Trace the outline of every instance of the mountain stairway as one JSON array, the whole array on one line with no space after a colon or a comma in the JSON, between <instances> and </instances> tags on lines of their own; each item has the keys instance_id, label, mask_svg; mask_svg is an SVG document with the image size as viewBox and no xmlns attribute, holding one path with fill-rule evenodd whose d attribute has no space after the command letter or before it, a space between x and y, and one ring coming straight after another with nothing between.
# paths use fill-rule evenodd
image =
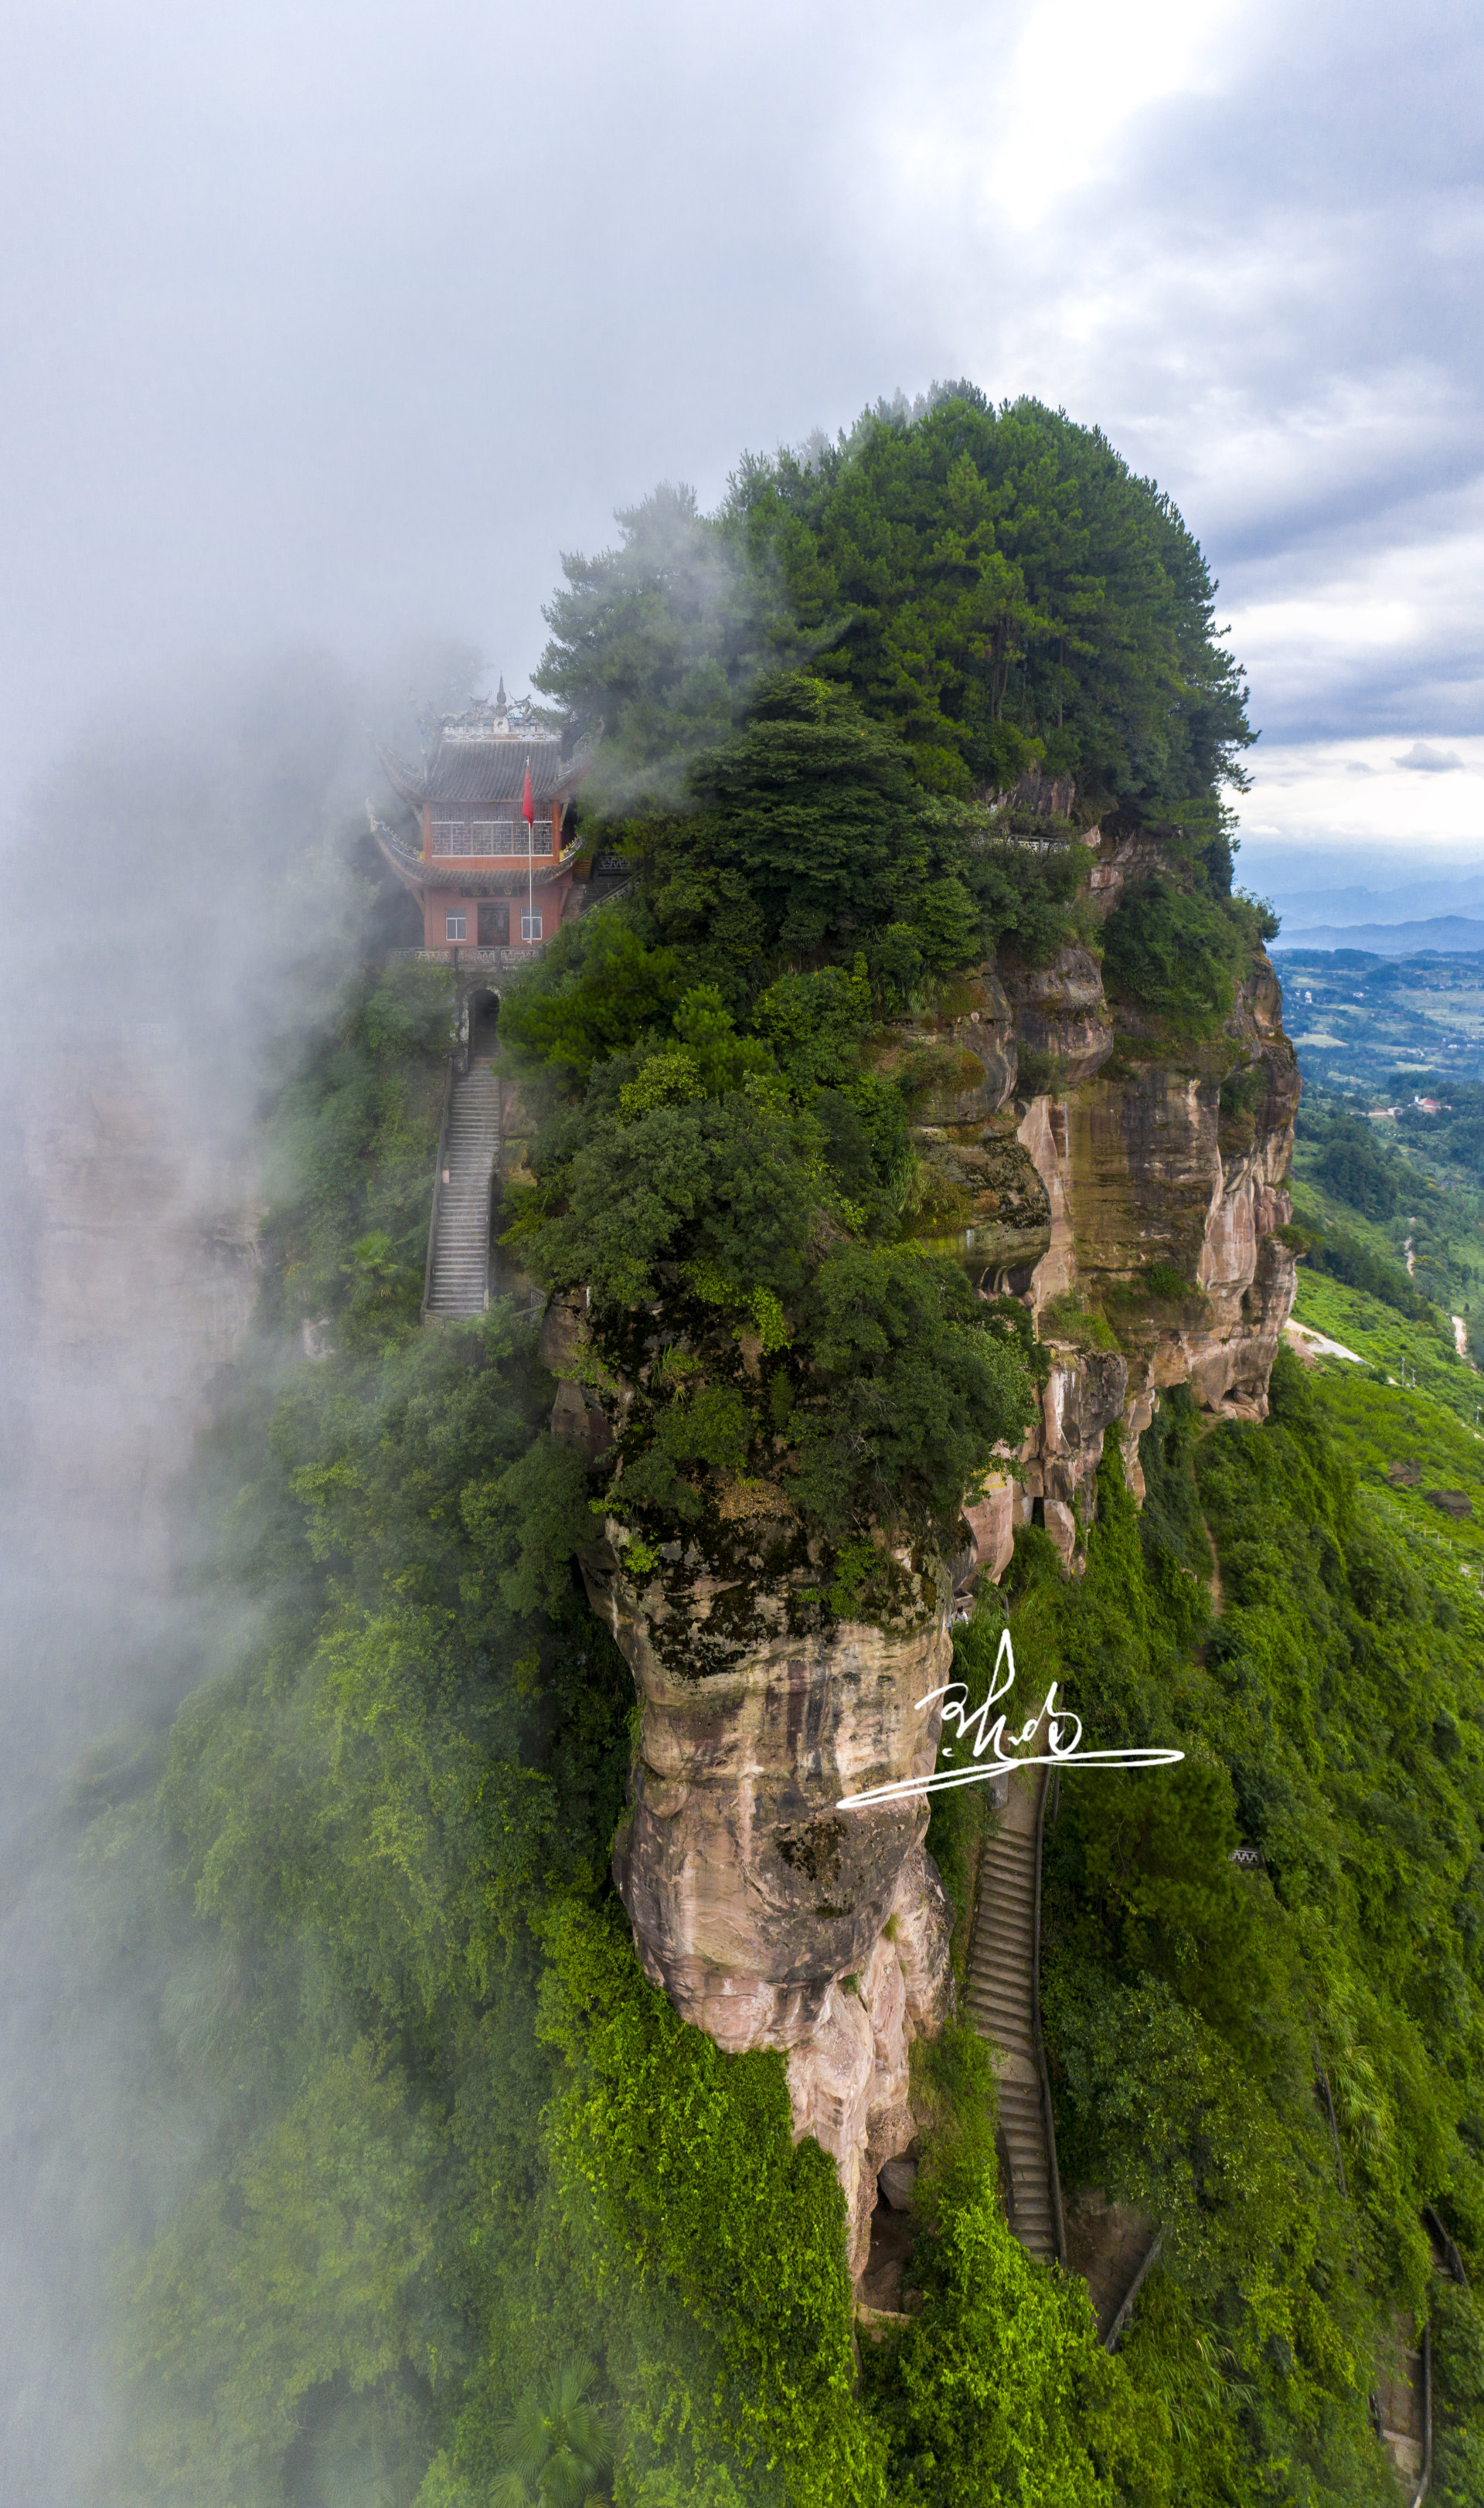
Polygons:
<instances>
[{"instance_id":1,"label":"mountain stairway","mask_svg":"<svg viewBox=\"0 0 1484 2508\"><path fill-rule=\"evenodd\" d=\"M998 1832L983 1847L965 1997L967 2010L977 2030L999 2054L999 2123L1009 2163L1012 2227L1022 2247L1033 2259L1050 2264L1058 2261L1063 2245L1054 2146L1049 2129L1040 2042L1038 1994L1040 1823L1046 1769L1027 1769L1012 1776Z\"/></svg>"},{"instance_id":2,"label":"mountain stairway","mask_svg":"<svg viewBox=\"0 0 1484 2508\"><path fill-rule=\"evenodd\" d=\"M501 1124L501 1079L493 1059L477 1058L464 1075L451 1070L441 1157L430 1224L424 1313L427 1318L466 1318L483 1312L488 1305L493 1183L500 1151Z\"/></svg>"}]
</instances>

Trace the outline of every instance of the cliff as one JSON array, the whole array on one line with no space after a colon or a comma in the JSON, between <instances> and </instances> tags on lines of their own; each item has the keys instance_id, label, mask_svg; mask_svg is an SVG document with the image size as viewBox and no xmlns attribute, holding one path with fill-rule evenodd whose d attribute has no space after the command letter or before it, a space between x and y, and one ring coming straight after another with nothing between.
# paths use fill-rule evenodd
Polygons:
<instances>
[{"instance_id":1,"label":"cliff","mask_svg":"<svg viewBox=\"0 0 1484 2508\"><path fill-rule=\"evenodd\" d=\"M189 1069L168 1027L135 1022L54 1046L18 1096L6 1251L19 1272L14 1289L26 1320L8 1374L9 1423L20 1487L51 1539L60 1525L91 1574L164 1595L170 1589L180 1476L212 1411L212 1379L236 1358L250 1318L259 1277L257 1181L240 1141L224 1142L192 1100Z\"/></svg>"},{"instance_id":2,"label":"cliff","mask_svg":"<svg viewBox=\"0 0 1484 2508\"><path fill-rule=\"evenodd\" d=\"M879 2166L912 2141L908 2047L950 2009L949 1907L924 1849L926 1800L841 1814L841 1794L933 1768L940 1716L918 1703L950 1677L949 1616L956 1587L1004 1572L1019 1523L1039 1522L1076 1573L1106 1431L1116 1430L1138 1495L1137 1442L1165 1386L1186 1383L1208 1411L1261 1418L1272 1360L1293 1295L1293 1258L1280 1240L1299 1079L1271 965L1255 951L1219 1034L1189 1043L1105 992L1095 952L1075 944L1036 972L987 964L950 988L935 1017L903 1022L873 1048L878 1067L910 1085L923 1242L966 1265L983 1295L1020 1298L1032 1313L1048 1363L1037 1422L972 1510L958 1558L903 1546L869 1619L837 1616L819 1592L828 1557L774 1481L732 1479L699 1519L652 1556L612 1513L582 1563L589 1594L632 1667L641 1709L627 1817L614 1850L614 1872L646 1969L685 2015L727 2047L786 2049L796 2123L835 2154L850 2211L852 2269L864 2265ZM548 1309L542 1352L562 1380L553 1430L594 1461L611 1446L662 1356L641 1318L631 1357L616 1378L592 1363L580 1292ZM1135 843L1097 845L1091 893L1105 913L1142 858ZM733 1356L698 1316L690 1346L709 1371L760 1371L756 1347Z\"/></svg>"}]
</instances>

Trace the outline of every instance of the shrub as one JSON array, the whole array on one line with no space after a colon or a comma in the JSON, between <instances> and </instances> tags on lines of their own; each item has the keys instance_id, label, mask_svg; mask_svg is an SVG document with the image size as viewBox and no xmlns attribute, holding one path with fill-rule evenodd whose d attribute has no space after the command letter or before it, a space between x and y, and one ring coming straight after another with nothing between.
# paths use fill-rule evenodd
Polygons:
<instances>
[{"instance_id":1,"label":"shrub","mask_svg":"<svg viewBox=\"0 0 1484 2508\"><path fill-rule=\"evenodd\" d=\"M1183 893L1165 878L1154 878L1123 899L1103 929L1104 981L1110 991L1132 999L1178 1033L1195 1038L1213 1035L1231 1012L1238 978L1252 944L1243 917L1228 904Z\"/></svg>"}]
</instances>

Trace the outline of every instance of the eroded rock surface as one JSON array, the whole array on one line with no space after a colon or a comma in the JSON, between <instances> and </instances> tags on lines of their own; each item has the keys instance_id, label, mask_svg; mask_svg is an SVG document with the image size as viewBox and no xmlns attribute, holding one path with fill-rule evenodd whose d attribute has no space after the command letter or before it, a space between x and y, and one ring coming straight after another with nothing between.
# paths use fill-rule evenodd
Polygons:
<instances>
[{"instance_id":1,"label":"eroded rock surface","mask_svg":"<svg viewBox=\"0 0 1484 2508\"><path fill-rule=\"evenodd\" d=\"M746 1586L693 1549L643 1583L627 1574L612 1539L584 1563L589 1592L632 1667L644 1710L626 1822L614 1850L614 1871L647 1969L683 2012L728 2047L795 2046L818 2026L837 1979L866 1973L897 1902L901 1876L927 1829L924 1797L854 1813L837 1809L840 1796L932 1771L941 1716L918 1703L950 1678L946 1574L921 1581L920 1618L885 1630L846 1619L809 1637L788 1629L788 1592L808 1583L809 1563L784 1564L759 1588L752 1626L735 1617ZM730 1604L723 1663L703 1642L707 1623L720 1604ZM703 1643L679 1661L666 1643L678 1626Z\"/></svg>"},{"instance_id":2,"label":"eroded rock surface","mask_svg":"<svg viewBox=\"0 0 1484 2508\"><path fill-rule=\"evenodd\" d=\"M1270 963L1258 958L1219 1039L1197 1048L1171 1047L1132 1013L1116 1009L1117 1058L1060 1096L1032 1101L1019 1131L1048 1190L1052 1239L1025 1293L1054 1354L1041 1425L1022 1452L1022 1513L1040 1512L1067 1557L1066 1522L1049 1511L1080 1502L1095 1481L1104 1428L1117 1419L1130 1479L1141 1497L1136 1447L1164 1386L1188 1383L1199 1404L1233 1417L1263 1418L1272 1362L1293 1300L1294 1257L1275 1233L1292 1217L1286 1185L1299 1086L1296 1056L1280 1026L1280 993ZM1058 1340L1058 1301L1086 1306L1110 1320L1126 1374L1122 1396L1109 1412L1119 1356Z\"/></svg>"},{"instance_id":3,"label":"eroded rock surface","mask_svg":"<svg viewBox=\"0 0 1484 2508\"><path fill-rule=\"evenodd\" d=\"M878 1936L866 1966L849 1983L833 1983L815 2027L791 2050L788 2075L797 2133L811 2133L835 2159L847 2204L850 2269L858 2277L869 2253L878 2171L912 2143L918 2130L909 2100L909 2049L917 2035L935 2035L951 2008L952 1986L947 1945L953 1915L934 1866L918 1845L903 1859L887 1928Z\"/></svg>"},{"instance_id":4,"label":"eroded rock surface","mask_svg":"<svg viewBox=\"0 0 1484 2508\"><path fill-rule=\"evenodd\" d=\"M1104 997L1099 965L1085 946L1067 946L1043 969L1011 971L1005 987L1013 1009L1019 1060L1054 1066L1037 1085L1074 1088L1103 1066L1114 1049L1114 1031Z\"/></svg>"}]
</instances>

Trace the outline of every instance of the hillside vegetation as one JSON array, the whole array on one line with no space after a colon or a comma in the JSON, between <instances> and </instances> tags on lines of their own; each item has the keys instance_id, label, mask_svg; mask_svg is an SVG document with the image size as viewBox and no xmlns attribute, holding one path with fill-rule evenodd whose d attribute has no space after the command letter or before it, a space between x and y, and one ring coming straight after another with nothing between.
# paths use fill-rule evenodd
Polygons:
<instances>
[{"instance_id":1,"label":"hillside vegetation","mask_svg":"<svg viewBox=\"0 0 1484 2508\"><path fill-rule=\"evenodd\" d=\"M1448 1527L1438 1547L1372 1467L1408 1436L1457 1477L1463 1426L1402 1389L1279 1363L1269 1423L1209 1427L1176 1392L1144 1437L1141 1517L1109 1440L1084 1577L1069 1584L1035 1529L954 1643L963 1678L982 1690L1008 1609L1026 1691L1056 1677L1099 1741L1177 1746L1185 1764L1156 1778L1066 1777L1048 1854L1046 2012L1064 2173L1158 2219L1166 2248L1123 2350L1101 2353L1083 2288L1026 2261L999 2207L988 2059L964 2028L925 2050L913 2323L857 2349L835 2170L812 2141L794 2147L782 2056L724 2056L645 1979L607 1871L631 1749L633 1683L574 1566L593 1524L588 1481L545 1428L553 1393L520 1300L466 1327L418 1327L421 1260L448 1005L438 971L367 966L267 1117L277 1188L260 1321L198 1474L204 1679L166 1735L130 1738L93 1773L86 1853L96 1917L73 1990L99 1993L126 1939L158 1982L151 2096L196 2119L139 2252L119 2260L128 2406L104 2497L148 2508L469 2508L612 2497L625 2508L1057 2508L1379 2504L1396 2495L1366 2412L1376 2339L1420 2310L1435 2319L1445 2501L1484 2501L1484 2332L1469 2297L1431 2275L1425 2204L1484 2271L1484 1615ZM1260 927L1231 890L1220 793L1246 731L1199 551L1166 499L1064 418L958 391L916 420L877 415L835 449L744 466L720 518L660 491L604 558L570 560L541 682L577 719L606 725L589 832L635 863L632 895L564 933L501 1020L543 1113L529 1185L506 1211L508 1252L548 1285L590 1287L598 1345L615 1358L635 1301L764 1353L749 1384L671 1370L622 1441L630 1540L672 1529L785 1431L797 1506L833 1545L838 1572L820 1611L857 1608L861 1548L887 1528L941 1532L1031 1397L1025 1312L968 1298L963 1272L917 1250L925 1187L906 1128L924 1065L879 1054L885 1023L937 1003L992 952L1036 964L1088 926L1070 827L1019 853L1007 786L1037 761L1161 838L1161 878L1107 939L1133 991L1184 953L1189 988L1152 1010L1174 1024L1217 1019ZM950 1794L930 1841L960 1889L982 1799ZM325 1320L330 1355L300 1358L302 1319Z\"/></svg>"}]
</instances>

